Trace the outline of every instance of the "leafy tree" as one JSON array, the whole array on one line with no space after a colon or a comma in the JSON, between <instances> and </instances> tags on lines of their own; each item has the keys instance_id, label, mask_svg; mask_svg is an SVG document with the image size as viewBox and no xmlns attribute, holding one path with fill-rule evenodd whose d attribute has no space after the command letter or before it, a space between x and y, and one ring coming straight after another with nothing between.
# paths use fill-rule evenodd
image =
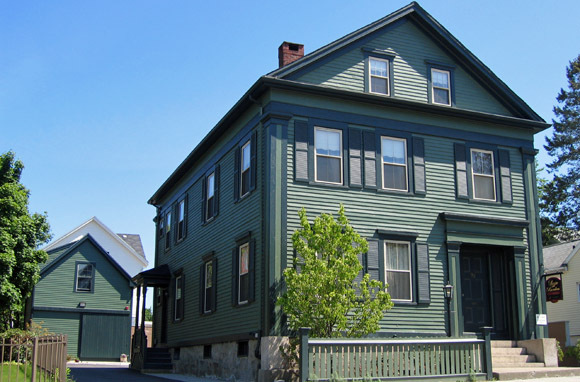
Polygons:
<instances>
[{"instance_id":1,"label":"leafy tree","mask_svg":"<svg viewBox=\"0 0 580 382\"><path fill-rule=\"evenodd\" d=\"M561 89L557 97L558 104L553 110L558 120L553 120L554 133L552 137L547 137L545 149L555 159L546 166L555 177L544 185L540 204L544 217L549 220L549 224L556 229L560 230L564 240L572 233L580 229L580 55L571 62L566 70L568 82L568 90Z\"/></svg>"},{"instance_id":2,"label":"leafy tree","mask_svg":"<svg viewBox=\"0 0 580 382\"><path fill-rule=\"evenodd\" d=\"M315 219L312 225L308 222L306 211L302 209L299 213L301 227L292 236L293 245L297 255L294 261L294 267L285 270L284 274L287 290L278 301L287 317L289 330L296 331L301 327L311 327L311 337L359 337L375 332L379 329L379 322L385 311L393 306L390 296L385 289L386 285L377 280L371 280L367 273L358 284L355 280L362 268L357 255L368 252L368 243L350 225L341 204L336 221L331 214L323 214Z\"/></svg>"},{"instance_id":3,"label":"leafy tree","mask_svg":"<svg viewBox=\"0 0 580 382\"><path fill-rule=\"evenodd\" d=\"M145 309L145 321L153 321L153 317L152 310L150 307Z\"/></svg>"},{"instance_id":4,"label":"leafy tree","mask_svg":"<svg viewBox=\"0 0 580 382\"><path fill-rule=\"evenodd\" d=\"M46 243L50 239L48 222L46 214L30 214L28 210L29 192L20 182L22 171L24 167L21 161L15 160L13 151L0 155L0 331L12 327L24 328L24 311L25 301L30 295L34 286L39 280L40 269L39 265L47 260L47 253L37 249L41 244Z\"/></svg>"}]
</instances>

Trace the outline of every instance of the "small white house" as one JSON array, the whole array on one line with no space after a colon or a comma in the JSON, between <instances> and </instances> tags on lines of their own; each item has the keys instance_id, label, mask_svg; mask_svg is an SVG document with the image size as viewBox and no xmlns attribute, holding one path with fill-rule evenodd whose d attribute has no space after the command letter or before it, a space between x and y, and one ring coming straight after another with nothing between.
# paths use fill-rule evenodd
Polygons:
<instances>
[{"instance_id":1,"label":"small white house","mask_svg":"<svg viewBox=\"0 0 580 382\"><path fill-rule=\"evenodd\" d=\"M544 247L543 251L545 271L547 275L556 275L561 273L563 294L563 300L553 303L547 302L548 319L550 324L549 331L549 337L558 338L562 346L574 346L580 339L580 255L577 254L580 250L580 240Z\"/></svg>"},{"instance_id":2,"label":"small white house","mask_svg":"<svg viewBox=\"0 0 580 382\"><path fill-rule=\"evenodd\" d=\"M98 243L127 274L132 277L139 273L149 265L145 255L141 242L140 236L136 234L117 234L112 231L96 217L92 217L87 221L80 225L61 237L53 241L43 249L47 251L79 240L90 234ZM132 305L132 325L134 325L138 306ZM134 289L133 294L133 302L137 301L136 294L138 289Z\"/></svg>"}]
</instances>

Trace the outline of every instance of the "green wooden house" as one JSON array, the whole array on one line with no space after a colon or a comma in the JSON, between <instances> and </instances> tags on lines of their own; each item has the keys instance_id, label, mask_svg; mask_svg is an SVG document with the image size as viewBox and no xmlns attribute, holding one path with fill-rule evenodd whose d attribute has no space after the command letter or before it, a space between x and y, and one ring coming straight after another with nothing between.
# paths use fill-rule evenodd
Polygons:
<instances>
[{"instance_id":1,"label":"green wooden house","mask_svg":"<svg viewBox=\"0 0 580 382\"><path fill-rule=\"evenodd\" d=\"M279 49L280 67L257 80L148 201L157 208L156 266L165 268L165 281L149 283L155 290L154 344L173 351L173 367L178 371L250 379L261 378L278 365L277 350L284 337L283 318L275 303L280 291L283 270L292 264L291 234L299 227L297 211L304 206L311 217L324 212L336 212L341 202L354 228L369 241L369 251L362 260L365 269L373 277L387 282L395 305L383 318L378 336L476 336L482 326L493 326L492 337L500 339L544 338L545 327L536 325L536 314L546 313L540 280L542 264L535 179L533 136L550 126L487 67L419 5L414 3L304 56L303 45L284 42ZM444 285L455 288L448 305L444 296Z\"/></svg>"},{"instance_id":2,"label":"green wooden house","mask_svg":"<svg viewBox=\"0 0 580 382\"><path fill-rule=\"evenodd\" d=\"M79 239L48 251L49 258L41 270L41 279L35 287L32 299L32 319L51 332L68 335L67 353L82 360L119 360L121 354L129 354L130 348L132 286L130 277L125 271L99 244L89 233Z\"/></svg>"}]
</instances>

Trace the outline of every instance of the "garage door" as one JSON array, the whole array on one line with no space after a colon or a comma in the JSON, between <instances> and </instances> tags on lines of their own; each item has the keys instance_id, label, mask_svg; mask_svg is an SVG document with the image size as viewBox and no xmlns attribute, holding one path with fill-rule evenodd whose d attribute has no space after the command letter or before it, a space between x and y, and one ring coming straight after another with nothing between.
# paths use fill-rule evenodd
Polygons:
<instances>
[{"instance_id":1,"label":"garage door","mask_svg":"<svg viewBox=\"0 0 580 382\"><path fill-rule=\"evenodd\" d=\"M79 359L84 360L118 360L121 354L129 354L130 348L130 315L91 314L83 313L81 321L81 330Z\"/></svg>"}]
</instances>

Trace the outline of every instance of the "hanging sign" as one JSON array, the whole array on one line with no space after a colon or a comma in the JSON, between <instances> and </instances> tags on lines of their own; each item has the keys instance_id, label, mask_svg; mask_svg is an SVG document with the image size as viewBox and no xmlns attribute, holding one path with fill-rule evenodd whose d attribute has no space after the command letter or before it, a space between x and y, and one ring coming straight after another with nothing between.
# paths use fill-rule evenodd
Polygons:
<instances>
[{"instance_id":1,"label":"hanging sign","mask_svg":"<svg viewBox=\"0 0 580 382\"><path fill-rule=\"evenodd\" d=\"M546 300L555 303L558 301L563 299L563 295L562 280L557 277L551 277L546 279L545 287L546 289Z\"/></svg>"}]
</instances>

